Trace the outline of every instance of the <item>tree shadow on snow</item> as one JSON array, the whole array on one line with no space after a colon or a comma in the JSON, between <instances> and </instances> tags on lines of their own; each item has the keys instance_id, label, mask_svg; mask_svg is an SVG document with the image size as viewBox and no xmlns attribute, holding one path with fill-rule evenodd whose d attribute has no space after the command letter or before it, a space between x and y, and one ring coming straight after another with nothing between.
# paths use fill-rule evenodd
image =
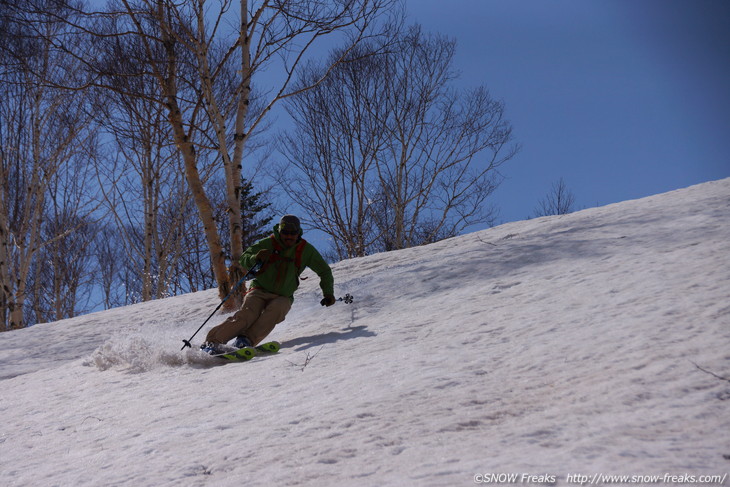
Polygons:
<instances>
[{"instance_id":1,"label":"tree shadow on snow","mask_svg":"<svg viewBox=\"0 0 730 487\"><path fill-rule=\"evenodd\" d=\"M295 351L302 351L310 348L340 341L361 338L373 337L377 335L376 333L368 330L366 326L358 326L348 328L342 331L335 331L327 333L300 337L280 343L282 348L292 348L297 347Z\"/></svg>"}]
</instances>

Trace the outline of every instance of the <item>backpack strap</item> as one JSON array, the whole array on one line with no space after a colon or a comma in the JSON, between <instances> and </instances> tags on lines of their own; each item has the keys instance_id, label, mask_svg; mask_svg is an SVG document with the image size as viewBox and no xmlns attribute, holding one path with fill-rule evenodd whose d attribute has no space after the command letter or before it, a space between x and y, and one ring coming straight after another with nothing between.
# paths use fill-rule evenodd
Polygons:
<instances>
[{"instance_id":1,"label":"backpack strap","mask_svg":"<svg viewBox=\"0 0 730 487\"><path fill-rule=\"evenodd\" d=\"M298 273L301 273L302 269L302 257L304 249L307 243L307 241L301 238L295 249L295 260L294 262L297 269Z\"/></svg>"},{"instance_id":2,"label":"backpack strap","mask_svg":"<svg viewBox=\"0 0 730 487\"><path fill-rule=\"evenodd\" d=\"M271 264L281 260L293 262L297 269L298 275L302 270L302 255L307 243L302 237L295 247L295 251L294 260L281 256L281 252L284 250L273 233L270 237L272 244L273 251L267 262L260 272L263 273Z\"/></svg>"}]
</instances>

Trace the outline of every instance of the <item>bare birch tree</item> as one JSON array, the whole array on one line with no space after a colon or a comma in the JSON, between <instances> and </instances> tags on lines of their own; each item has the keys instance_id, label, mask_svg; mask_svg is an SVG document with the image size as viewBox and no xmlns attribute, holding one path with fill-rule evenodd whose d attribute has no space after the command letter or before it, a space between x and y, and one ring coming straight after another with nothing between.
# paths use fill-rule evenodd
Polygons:
<instances>
[{"instance_id":1,"label":"bare birch tree","mask_svg":"<svg viewBox=\"0 0 730 487\"><path fill-rule=\"evenodd\" d=\"M370 49L364 47L352 51L352 59L333 70L327 78L316 87L291 100L287 108L296 128L283 136L282 152L285 156L284 174L280 178L290 194L295 195L297 203L313 216L312 226L330 235L338 258L344 258L366 255L383 235L375 224L383 209L378 206L379 188L375 169L380 154L385 148L387 133L382 120L386 119L385 105L378 102L386 82L379 69L380 57L366 55ZM310 66L302 81L305 86L321 76L321 66Z\"/></svg>"},{"instance_id":2,"label":"bare birch tree","mask_svg":"<svg viewBox=\"0 0 730 487\"><path fill-rule=\"evenodd\" d=\"M82 208L84 203L70 205L53 196L52 191L59 189L59 179L70 164L82 157L84 145L94 137L89 130L90 118L85 108L86 102L82 94L52 88L59 80L79 79L78 63L55 48L52 40L64 35L67 25L58 20L72 14L62 6L49 5L48 11L21 13L3 4L0 57L1 73L0 92L0 275L3 330L19 328L28 325L25 309L29 297L32 293L33 274L46 263L37 261L42 251L53 251L52 245L66 239L73 232L87 225L94 208ZM56 284L70 276L55 275ZM57 316L70 314L57 308ZM56 216L48 211L55 208ZM59 246L55 251L64 252Z\"/></svg>"},{"instance_id":3,"label":"bare birch tree","mask_svg":"<svg viewBox=\"0 0 730 487\"><path fill-rule=\"evenodd\" d=\"M140 286L126 292L130 302L162 298L170 294L169 289L173 280L174 263L183 251L181 233L175 227L183 226L189 194L186 189L180 158L169 142L169 126L165 121L164 108L147 97L129 97L120 92L108 90L102 93L97 120L102 124L113 141L115 155L97 165L97 179L121 240L120 251L126 256L125 263L139 279ZM126 90L144 93L150 91L150 84L140 77L120 79L118 83L135 83L134 87Z\"/></svg>"},{"instance_id":4,"label":"bare birch tree","mask_svg":"<svg viewBox=\"0 0 730 487\"><path fill-rule=\"evenodd\" d=\"M77 157L62 164L47 188L46 207L42 229L42 241L46 243L40 247L38 254L32 265L28 283L26 312L24 318L27 323L39 323L59 320L72 317L88 311L92 305L95 276L98 270L92 256L92 244L100 226L98 222L100 216L95 217L93 209L97 206L95 190L87 183L93 180L92 170L95 164L86 152L80 152Z\"/></svg>"},{"instance_id":5,"label":"bare birch tree","mask_svg":"<svg viewBox=\"0 0 730 487\"><path fill-rule=\"evenodd\" d=\"M550 192L543 198L539 202L533 213L533 217L540 217L544 216L568 214L574 211L575 196L568 188L562 176L557 182L553 183Z\"/></svg>"},{"instance_id":6,"label":"bare birch tree","mask_svg":"<svg viewBox=\"0 0 730 487\"><path fill-rule=\"evenodd\" d=\"M396 4L396 0L344 0L336 2L314 2L309 0L209 1L174 2L169 0L119 0L103 13L94 15L98 22L93 28L83 27L92 32L102 41L93 43L102 52L87 58L104 60L87 62L93 71L104 75L96 83L115 90L114 79L121 76L142 75L154 78L159 89L155 99L165 107L175 143L183 158L186 178L204 228L212 266L221 297L227 295L233 280L243 271L232 265L230 276L226 271L226 257L236 262L242 251L242 218L240 205L243 158L252 135L263 128L269 112L278 102L306 90L309 86L293 87L292 80L312 51L332 36L347 43L343 56L364 39L378 34L378 18ZM199 152L206 149L215 150L225 178L231 251L230 257L225 255L214 221L214 210L200 174ZM261 79L260 86L270 83L268 88L255 93L253 81ZM118 71L120 51L126 55L125 70ZM333 59L330 69L341 60ZM260 78L265 72L269 80ZM234 18L236 27L230 28Z\"/></svg>"},{"instance_id":7,"label":"bare birch tree","mask_svg":"<svg viewBox=\"0 0 730 487\"><path fill-rule=\"evenodd\" d=\"M389 144L377 166L379 181L393 218L384 229L386 247L398 249L422 244L455 235L468 226L478 223L488 223L493 219L492 210L485 203L498 184L497 168L516 154L517 146L511 144L511 127L504 117L504 104L492 98L484 86L458 92L452 85L458 74L453 69L456 42L437 35L424 35L419 26L414 26L405 33L398 52L386 59L384 76L389 80L383 98L388 116L384 121L389 135Z\"/></svg>"},{"instance_id":8,"label":"bare birch tree","mask_svg":"<svg viewBox=\"0 0 730 487\"><path fill-rule=\"evenodd\" d=\"M425 35L417 25L402 34L394 47L381 55L364 58L356 55L334 69L329 79L288 105L297 127L295 134L285 138L283 150L287 163L299 169L300 178L289 177L291 185L304 185L309 191L300 191L299 201L318 219L312 224L332 237L339 257L350 257L376 251L398 249L431 242L457 234L469 225L491 221L493 214L486 201L498 184L497 168L513 157L519 148L511 143L511 126L504 116L504 104L491 98L485 87L458 92L453 86L456 75L453 66L455 42L436 35ZM326 68L327 64L308 73L305 84Z\"/></svg>"}]
</instances>

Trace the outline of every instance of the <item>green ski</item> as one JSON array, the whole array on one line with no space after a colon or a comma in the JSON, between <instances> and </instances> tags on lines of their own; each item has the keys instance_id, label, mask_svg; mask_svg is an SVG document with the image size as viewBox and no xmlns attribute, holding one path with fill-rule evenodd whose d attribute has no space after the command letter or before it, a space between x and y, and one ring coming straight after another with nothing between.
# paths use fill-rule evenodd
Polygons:
<instances>
[{"instance_id":1,"label":"green ski","mask_svg":"<svg viewBox=\"0 0 730 487\"><path fill-rule=\"evenodd\" d=\"M280 348L280 343L275 341L271 341L259 345L255 347L246 347L222 354L212 355L232 362L246 361L250 360L260 353L277 353Z\"/></svg>"}]
</instances>

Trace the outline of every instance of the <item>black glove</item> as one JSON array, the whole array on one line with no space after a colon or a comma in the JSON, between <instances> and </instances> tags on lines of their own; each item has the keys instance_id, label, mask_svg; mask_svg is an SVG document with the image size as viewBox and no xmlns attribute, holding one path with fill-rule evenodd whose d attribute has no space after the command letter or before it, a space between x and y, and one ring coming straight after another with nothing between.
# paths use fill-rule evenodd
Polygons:
<instances>
[{"instance_id":1,"label":"black glove","mask_svg":"<svg viewBox=\"0 0 730 487\"><path fill-rule=\"evenodd\" d=\"M327 307L331 306L336 303L336 299L333 295L329 295L329 294L324 296L320 303L323 306L327 306Z\"/></svg>"}]
</instances>

